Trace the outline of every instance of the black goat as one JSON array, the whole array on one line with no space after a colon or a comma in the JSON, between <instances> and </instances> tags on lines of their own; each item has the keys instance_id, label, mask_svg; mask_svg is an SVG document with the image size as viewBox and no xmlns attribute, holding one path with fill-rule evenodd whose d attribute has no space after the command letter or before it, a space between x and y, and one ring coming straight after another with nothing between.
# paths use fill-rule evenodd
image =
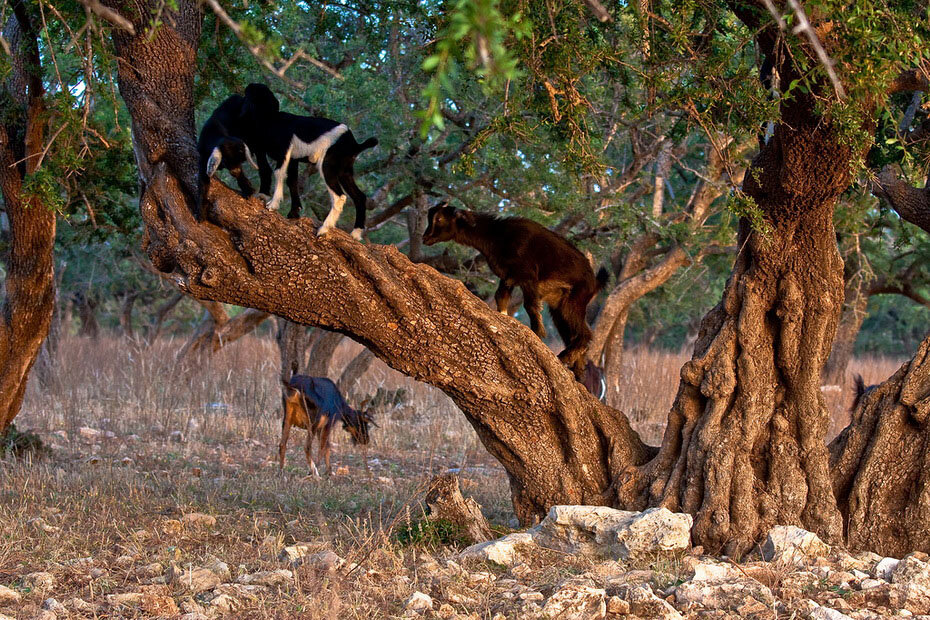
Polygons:
<instances>
[{"instance_id":1,"label":"black goat","mask_svg":"<svg viewBox=\"0 0 930 620\"><path fill-rule=\"evenodd\" d=\"M854 412L860 404L862 400L862 398L879 386L876 384L866 386L861 375L855 373L854 378L854 398L849 412Z\"/></svg>"},{"instance_id":2,"label":"black goat","mask_svg":"<svg viewBox=\"0 0 930 620\"><path fill-rule=\"evenodd\" d=\"M283 469L288 439L291 426L306 429L305 457L312 473L318 475L317 469L311 457L313 439L319 436L320 456L327 466L327 474L331 474L330 453L331 455L330 436L334 424L338 421L342 422L343 429L347 431L355 444L367 445L369 441L369 424L377 426L369 412L357 410L348 405L335 384L327 378L302 375L294 375L287 381L282 381L285 389L282 435L279 447L279 466Z\"/></svg>"},{"instance_id":3,"label":"black goat","mask_svg":"<svg viewBox=\"0 0 930 620\"><path fill-rule=\"evenodd\" d=\"M376 138L371 138L360 144L346 125L325 118L300 116L279 111L279 101L266 85L252 83L245 89L245 102L241 118L245 132L246 141L257 157L261 181L260 191L267 195L270 190L272 171L265 156L270 157L277 165L275 190L268 203L269 209L276 210L283 196L283 179L285 170L292 203L288 218L299 218L301 209L298 180L298 162L307 162L315 166L323 178L331 197L331 210L319 230L319 234L324 234L335 227L343 208L347 194L352 197L356 210L355 225L351 236L360 239L365 226L367 198L354 181L354 161L360 153L379 144Z\"/></svg>"},{"instance_id":4,"label":"black goat","mask_svg":"<svg viewBox=\"0 0 930 620\"><path fill-rule=\"evenodd\" d=\"M583 376L580 381L588 391L602 402L606 402L607 387L604 370L593 362L589 360L585 365Z\"/></svg>"},{"instance_id":5,"label":"black goat","mask_svg":"<svg viewBox=\"0 0 930 620\"><path fill-rule=\"evenodd\" d=\"M486 259L491 269L501 280L495 296L499 312L507 314L513 287L520 286L524 296L524 306L529 314L533 331L543 340L546 336L541 315L541 302L547 302L553 320L566 347L559 355L560 360L571 369L579 381L583 379L585 368L585 353L592 336L585 319L586 309L592 298L606 284L609 274L603 267L596 277L586 257L567 240L537 223L524 218L503 218L461 210L448 206L438 206L429 209L428 226L423 238L425 245L451 240L477 249Z\"/></svg>"},{"instance_id":6,"label":"black goat","mask_svg":"<svg viewBox=\"0 0 930 620\"><path fill-rule=\"evenodd\" d=\"M240 118L245 98L239 95L232 95L221 103L203 125L198 141L199 165L199 204L201 220L206 217L203 205L207 184L219 168L227 168L235 178L244 197L249 198L255 190L242 170L242 164L247 161L254 167L259 168L251 151L241 136Z\"/></svg>"}]
</instances>

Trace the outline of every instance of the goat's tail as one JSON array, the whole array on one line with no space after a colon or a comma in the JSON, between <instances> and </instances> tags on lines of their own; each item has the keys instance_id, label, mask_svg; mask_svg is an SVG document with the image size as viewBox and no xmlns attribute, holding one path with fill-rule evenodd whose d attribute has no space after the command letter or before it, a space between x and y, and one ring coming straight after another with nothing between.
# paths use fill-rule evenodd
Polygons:
<instances>
[{"instance_id":1,"label":"goat's tail","mask_svg":"<svg viewBox=\"0 0 930 620\"><path fill-rule=\"evenodd\" d=\"M355 150L357 155L366 150L373 148L379 144L378 138L372 137L357 145Z\"/></svg>"},{"instance_id":2,"label":"goat's tail","mask_svg":"<svg viewBox=\"0 0 930 620\"><path fill-rule=\"evenodd\" d=\"M609 279L609 272L605 267L601 267L601 269L597 272L596 276L597 286L595 292L596 293L603 289L606 285Z\"/></svg>"},{"instance_id":3,"label":"goat's tail","mask_svg":"<svg viewBox=\"0 0 930 620\"><path fill-rule=\"evenodd\" d=\"M849 411L854 411L857 409L860 402L867 390L863 379L860 374L854 374L854 398Z\"/></svg>"}]
</instances>

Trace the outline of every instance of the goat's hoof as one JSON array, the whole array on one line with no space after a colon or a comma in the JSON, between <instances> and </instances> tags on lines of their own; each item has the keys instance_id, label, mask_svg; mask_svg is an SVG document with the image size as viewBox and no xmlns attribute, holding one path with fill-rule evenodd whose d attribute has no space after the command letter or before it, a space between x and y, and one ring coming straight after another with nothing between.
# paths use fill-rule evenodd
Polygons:
<instances>
[{"instance_id":1,"label":"goat's hoof","mask_svg":"<svg viewBox=\"0 0 930 620\"><path fill-rule=\"evenodd\" d=\"M363 229L359 228L354 228L351 233L351 237L357 240L357 241L361 241L363 236Z\"/></svg>"},{"instance_id":2,"label":"goat's hoof","mask_svg":"<svg viewBox=\"0 0 930 620\"><path fill-rule=\"evenodd\" d=\"M324 224L319 228L317 232L317 236L324 236L328 234L333 230L333 226Z\"/></svg>"}]
</instances>

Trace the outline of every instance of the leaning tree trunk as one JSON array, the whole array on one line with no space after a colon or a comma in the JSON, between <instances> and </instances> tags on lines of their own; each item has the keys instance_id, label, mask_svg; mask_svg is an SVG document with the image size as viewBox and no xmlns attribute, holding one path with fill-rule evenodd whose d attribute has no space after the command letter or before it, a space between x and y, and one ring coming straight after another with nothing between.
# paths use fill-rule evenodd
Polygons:
<instances>
[{"instance_id":1,"label":"leaning tree trunk","mask_svg":"<svg viewBox=\"0 0 930 620\"><path fill-rule=\"evenodd\" d=\"M10 50L10 72L0 91L6 105L0 127L0 185L10 229L10 247L7 255L5 296L0 307L0 433L8 427L20 410L29 374L50 327L55 303L53 249L56 222L55 213L36 196L23 193L24 175L34 172L43 150L46 118L36 29L29 15L29 6L21 0L11 2L12 13L2 31Z\"/></svg>"},{"instance_id":2,"label":"leaning tree trunk","mask_svg":"<svg viewBox=\"0 0 930 620\"><path fill-rule=\"evenodd\" d=\"M902 366L891 378L869 392L853 415L851 423L831 444L834 490L845 519L847 543L852 550L869 550L898 558L911 551L930 552L930 336L923 342L914 358Z\"/></svg>"},{"instance_id":3,"label":"leaning tree trunk","mask_svg":"<svg viewBox=\"0 0 930 620\"><path fill-rule=\"evenodd\" d=\"M145 225L144 247L156 268L170 273L185 290L196 297L240 305L278 314L292 321L350 335L391 366L412 377L433 384L452 396L491 453L503 463L509 474L516 513L522 521L531 521L555 503L611 503L611 485L618 473L647 460L651 451L642 444L623 416L593 399L540 340L518 321L495 312L458 282L442 276L428 266L413 264L393 247L362 245L340 231L319 239L310 220L289 221L264 209L259 200L246 200L219 182L210 183L206 197L209 224L193 218L197 163L193 124L192 87L201 18L197 3L182 0L153 34L146 30L150 14L138 15L128 1L122 11L131 17L139 34L114 33L117 55L134 61L119 65L119 86L131 115L144 190L139 204Z\"/></svg>"},{"instance_id":4,"label":"leaning tree trunk","mask_svg":"<svg viewBox=\"0 0 930 620\"><path fill-rule=\"evenodd\" d=\"M748 549L774 524L799 524L831 541L841 541L842 521L833 496L825 438L829 417L820 389L820 373L830 351L842 303L843 274L833 226L833 210L838 197L850 182L849 165L854 155L833 132L829 122L814 113L812 101L800 96L783 106L783 120L745 178L744 190L755 202L769 228L765 231L751 231L745 218L740 224L739 255L721 301L704 319L693 357L682 369L680 388L670 414L660 454L643 471L641 505L659 504L695 515L693 539L698 544L739 554Z\"/></svg>"}]
</instances>

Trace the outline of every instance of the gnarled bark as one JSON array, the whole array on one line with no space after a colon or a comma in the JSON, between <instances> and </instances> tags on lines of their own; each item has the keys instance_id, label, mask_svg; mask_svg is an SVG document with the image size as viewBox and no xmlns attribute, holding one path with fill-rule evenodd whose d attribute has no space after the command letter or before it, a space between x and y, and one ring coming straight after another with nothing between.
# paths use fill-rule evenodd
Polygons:
<instances>
[{"instance_id":1,"label":"gnarled bark","mask_svg":"<svg viewBox=\"0 0 930 620\"><path fill-rule=\"evenodd\" d=\"M921 345L913 359L906 363L890 378L864 396L849 425L831 444L834 490L845 521L847 545L854 550L870 550L898 558L911 551L930 552L930 336Z\"/></svg>"},{"instance_id":2,"label":"gnarled bark","mask_svg":"<svg viewBox=\"0 0 930 620\"><path fill-rule=\"evenodd\" d=\"M4 109L3 119L0 123L0 187L10 228L10 248L6 260L5 298L0 307L0 434L10 425L20 409L29 374L50 327L55 302L52 252L56 227L55 212L34 195L26 195L23 191L24 176L35 171L39 161L38 155L43 151L46 120L37 33L25 2L13 0L12 13L2 31L11 51L11 70L0 91Z\"/></svg>"}]
</instances>

